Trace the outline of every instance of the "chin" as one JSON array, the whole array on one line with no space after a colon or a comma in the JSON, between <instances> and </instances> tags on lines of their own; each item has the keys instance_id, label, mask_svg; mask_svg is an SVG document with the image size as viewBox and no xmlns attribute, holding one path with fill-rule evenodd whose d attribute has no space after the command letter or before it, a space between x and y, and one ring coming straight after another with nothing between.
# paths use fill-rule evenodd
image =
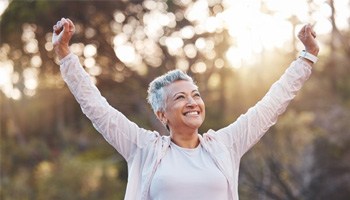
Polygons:
<instances>
[{"instance_id":1,"label":"chin","mask_svg":"<svg viewBox=\"0 0 350 200\"><path fill-rule=\"evenodd\" d=\"M203 123L204 122L202 122L198 123L189 124L187 125L193 129L199 129Z\"/></svg>"}]
</instances>

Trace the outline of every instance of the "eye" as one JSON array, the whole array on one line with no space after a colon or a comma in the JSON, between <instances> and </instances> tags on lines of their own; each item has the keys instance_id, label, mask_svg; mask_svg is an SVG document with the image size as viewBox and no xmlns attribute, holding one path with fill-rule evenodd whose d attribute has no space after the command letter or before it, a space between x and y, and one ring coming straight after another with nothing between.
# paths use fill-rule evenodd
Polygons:
<instances>
[{"instance_id":1,"label":"eye","mask_svg":"<svg viewBox=\"0 0 350 200\"><path fill-rule=\"evenodd\" d=\"M185 98L184 95L180 95L176 97L175 100L181 99Z\"/></svg>"},{"instance_id":2,"label":"eye","mask_svg":"<svg viewBox=\"0 0 350 200\"><path fill-rule=\"evenodd\" d=\"M196 92L198 93L194 93L194 97L201 97L200 93Z\"/></svg>"}]
</instances>

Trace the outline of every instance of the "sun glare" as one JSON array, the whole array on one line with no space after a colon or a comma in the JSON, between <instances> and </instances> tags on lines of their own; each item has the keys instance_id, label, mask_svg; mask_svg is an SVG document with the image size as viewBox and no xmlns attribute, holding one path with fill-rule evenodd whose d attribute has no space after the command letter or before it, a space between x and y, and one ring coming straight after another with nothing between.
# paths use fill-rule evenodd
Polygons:
<instances>
[{"instance_id":1,"label":"sun glare","mask_svg":"<svg viewBox=\"0 0 350 200\"><path fill-rule=\"evenodd\" d=\"M266 13L262 12L262 1L258 0L245 0L235 1L227 0L223 2L225 10L216 16L224 21L225 27L227 28L232 39L232 47L227 51L226 55L228 60L234 68L239 68L248 62L252 63L257 56L263 49L270 50L277 48L284 48L284 46L290 46L290 42L297 33L293 33L293 27L289 19L295 17L303 24L310 23L315 25L315 31L319 34L326 34L330 32L331 26L329 19L331 14L331 10L326 0L319 0L312 3L318 8L313 10L313 14L309 16L310 8L305 0L287 0L283 1L277 0L273 0L263 1L265 5L272 13ZM349 18L349 13L348 0L337 0L335 4L338 15L337 24L342 28L349 28L349 23L345 20Z\"/></svg>"},{"instance_id":2,"label":"sun glare","mask_svg":"<svg viewBox=\"0 0 350 200\"><path fill-rule=\"evenodd\" d=\"M1 16L8 6L9 2L8 0L1 0L0 3L0 16Z\"/></svg>"}]
</instances>

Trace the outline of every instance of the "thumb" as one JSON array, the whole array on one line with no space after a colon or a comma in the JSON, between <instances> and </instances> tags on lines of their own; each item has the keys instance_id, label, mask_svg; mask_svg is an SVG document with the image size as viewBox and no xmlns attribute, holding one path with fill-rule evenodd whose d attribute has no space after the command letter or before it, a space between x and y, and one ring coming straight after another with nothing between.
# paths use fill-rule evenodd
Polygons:
<instances>
[{"instance_id":1,"label":"thumb","mask_svg":"<svg viewBox=\"0 0 350 200\"><path fill-rule=\"evenodd\" d=\"M310 36L311 34L311 28L309 24L308 24L305 29L305 34L306 36Z\"/></svg>"}]
</instances>

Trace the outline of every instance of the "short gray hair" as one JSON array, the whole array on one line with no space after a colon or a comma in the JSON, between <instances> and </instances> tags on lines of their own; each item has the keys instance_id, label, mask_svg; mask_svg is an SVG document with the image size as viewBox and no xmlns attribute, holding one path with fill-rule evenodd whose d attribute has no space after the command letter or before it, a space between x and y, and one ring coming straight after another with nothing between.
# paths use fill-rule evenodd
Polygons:
<instances>
[{"instance_id":1,"label":"short gray hair","mask_svg":"<svg viewBox=\"0 0 350 200\"><path fill-rule=\"evenodd\" d=\"M158 111L164 111L165 109L166 97L166 92L164 89L164 87L169 85L174 82L180 80L184 80L189 81L195 84L192 78L184 72L178 69L174 70L172 70L163 75L156 78L149 84L148 92L148 96L147 99L152 108L155 113Z\"/></svg>"}]
</instances>

